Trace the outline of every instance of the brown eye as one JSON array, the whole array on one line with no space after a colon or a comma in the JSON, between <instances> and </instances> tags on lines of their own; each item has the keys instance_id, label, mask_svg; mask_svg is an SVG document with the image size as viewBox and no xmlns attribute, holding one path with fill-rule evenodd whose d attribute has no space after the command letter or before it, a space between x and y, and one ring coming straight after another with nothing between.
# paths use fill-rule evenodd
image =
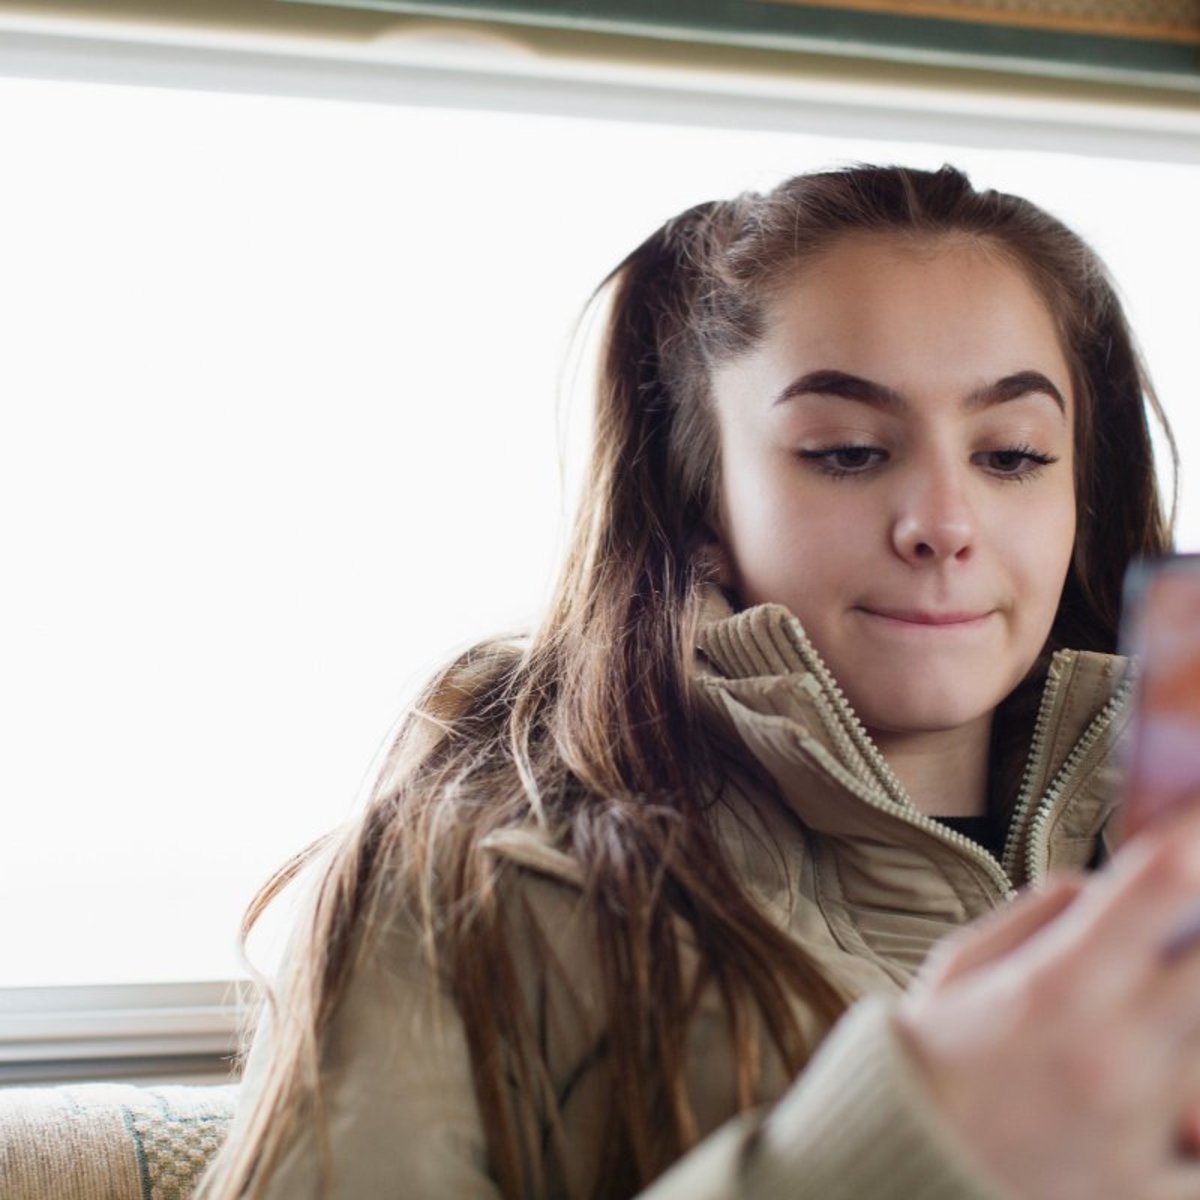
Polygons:
<instances>
[{"instance_id":1,"label":"brown eye","mask_svg":"<svg viewBox=\"0 0 1200 1200\"><path fill-rule=\"evenodd\" d=\"M801 459L813 462L819 471L832 478L837 479L868 475L888 457L887 451L868 445L850 444L796 452Z\"/></svg>"},{"instance_id":2,"label":"brown eye","mask_svg":"<svg viewBox=\"0 0 1200 1200\"><path fill-rule=\"evenodd\" d=\"M870 447L860 446L850 446L837 449L831 452L828 461L841 468L848 469L860 469L869 463L874 452Z\"/></svg>"},{"instance_id":3,"label":"brown eye","mask_svg":"<svg viewBox=\"0 0 1200 1200\"><path fill-rule=\"evenodd\" d=\"M1056 457L1040 453L1028 446L1019 446L986 452L976 455L973 461L980 461L996 476L1017 479L1023 479L1033 476L1046 466L1059 461Z\"/></svg>"},{"instance_id":4,"label":"brown eye","mask_svg":"<svg viewBox=\"0 0 1200 1200\"><path fill-rule=\"evenodd\" d=\"M990 455L991 465L997 469L1007 473L1016 470L1027 460L1027 456L1018 451L1009 450L994 452Z\"/></svg>"}]
</instances>

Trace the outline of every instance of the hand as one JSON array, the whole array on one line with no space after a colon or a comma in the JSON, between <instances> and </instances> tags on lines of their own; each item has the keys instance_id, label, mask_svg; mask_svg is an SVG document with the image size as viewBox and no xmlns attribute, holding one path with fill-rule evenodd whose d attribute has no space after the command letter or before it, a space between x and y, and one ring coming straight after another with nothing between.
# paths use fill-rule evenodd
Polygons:
<instances>
[{"instance_id":1,"label":"hand","mask_svg":"<svg viewBox=\"0 0 1200 1200\"><path fill-rule=\"evenodd\" d=\"M1177 934L1200 903L1200 812L1193 808L1138 835L1098 873L1058 875L1001 911L962 930L941 943L899 1006L896 1024L945 1116L997 1181L1023 1200L1195 1200L1200 1197L1200 1161L1189 1156L1189 1141L1200 1132L1200 939L1181 949Z\"/></svg>"}]
</instances>

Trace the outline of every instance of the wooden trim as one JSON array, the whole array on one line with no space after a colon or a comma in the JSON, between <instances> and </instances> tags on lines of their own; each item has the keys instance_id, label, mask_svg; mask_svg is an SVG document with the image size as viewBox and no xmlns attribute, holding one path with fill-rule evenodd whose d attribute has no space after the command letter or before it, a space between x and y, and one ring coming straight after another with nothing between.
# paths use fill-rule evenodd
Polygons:
<instances>
[{"instance_id":1,"label":"wooden trim","mask_svg":"<svg viewBox=\"0 0 1200 1200\"><path fill-rule=\"evenodd\" d=\"M1028 1L1020 12L1011 7L969 0L818 0L758 0L758 2L800 8L823 8L878 13L896 17L930 18L1019 29L1147 40L1187 45L1200 45L1200 3L1193 4L1194 14L1189 21L1151 20L1140 21L1111 17L1074 16L1040 11L1040 5Z\"/></svg>"},{"instance_id":2,"label":"wooden trim","mask_svg":"<svg viewBox=\"0 0 1200 1200\"><path fill-rule=\"evenodd\" d=\"M281 0L284 5L309 5L328 12L330 7L568 31L574 36L614 36L772 51L910 63L938 69L958 69L1096 80L1108 85L1161 87L1200 92L1200 12L1195 30L1173 22L1040 15L1035 25L1023 9L1041 0L1010 0L1015 13L1002 13L1002 0L654 0L495 0Z\"/></svg>"}]
</instances>

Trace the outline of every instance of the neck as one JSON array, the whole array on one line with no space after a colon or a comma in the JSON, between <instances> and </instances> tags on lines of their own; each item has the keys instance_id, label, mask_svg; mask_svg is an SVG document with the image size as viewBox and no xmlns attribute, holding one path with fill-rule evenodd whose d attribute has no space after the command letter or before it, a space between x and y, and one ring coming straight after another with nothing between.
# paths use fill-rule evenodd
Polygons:
<instances>
[{"instance_id":1,"label":"neck","mask_svg":"<svg viewBox=\"0 0 1200 1200\"><path fill-rule=\"evenodd\" d=\"M949 730L895 733L872 730L871 735L918 811L933 817L968 817L985 815L987 808L990 741L992 714L988 713L972 724Z\"/></svg>"}]
</instances>

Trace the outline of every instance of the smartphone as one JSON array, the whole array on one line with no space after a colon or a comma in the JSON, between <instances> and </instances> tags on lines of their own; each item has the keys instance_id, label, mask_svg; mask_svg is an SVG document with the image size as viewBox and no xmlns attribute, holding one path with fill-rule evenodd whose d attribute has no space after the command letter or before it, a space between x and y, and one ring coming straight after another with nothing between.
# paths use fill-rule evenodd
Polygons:
<instances>
[{"instance_id":1,"label":"smartphone","mask_svg":"<svg viewBox=\"0 0 1200 1200\"><path fill-rule=\"evenodd\" d=\"M1200 801L1200 553L1138 561L1126 575L1120 648L1139 662L1127 763L1128 771L1125 801L1118 822L1118 841L1122 843L1179 806Z\"/></svg>"}]
</instances>

